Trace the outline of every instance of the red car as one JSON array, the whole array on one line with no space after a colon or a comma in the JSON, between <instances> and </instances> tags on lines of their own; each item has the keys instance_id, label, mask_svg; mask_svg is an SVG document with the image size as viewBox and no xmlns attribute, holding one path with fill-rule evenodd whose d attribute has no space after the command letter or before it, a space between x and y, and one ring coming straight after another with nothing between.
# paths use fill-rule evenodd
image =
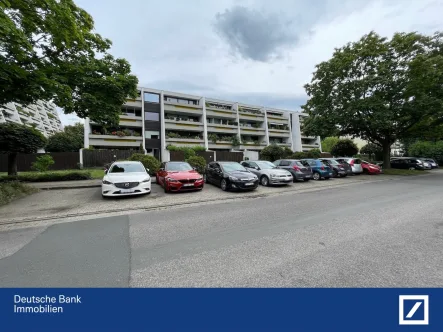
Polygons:
<instances>
[{"instance_id":1,"label":"red car","mask_svg":"<svg viewBox=\"0 0 443 332\"><path fill-rule=\"evenodd\" d=\"M377 165L370 163L366 161L361 161L361 165L363 169L363 173L368 174L379 174L382 172L381 168Z\"/></svg>"},{"instance_id":2,"label":"red car","mask_svg":"<svg viewBox=\"0 0 443 332\"><path fill-rule=\"evenodd\" d=\"M163 187L165 192L178 191L199 190L203 189L204 185L203 177L192 167L186 162L163 162L160 169L156 175L156 183Z\"/></svg>"}]
</instances>

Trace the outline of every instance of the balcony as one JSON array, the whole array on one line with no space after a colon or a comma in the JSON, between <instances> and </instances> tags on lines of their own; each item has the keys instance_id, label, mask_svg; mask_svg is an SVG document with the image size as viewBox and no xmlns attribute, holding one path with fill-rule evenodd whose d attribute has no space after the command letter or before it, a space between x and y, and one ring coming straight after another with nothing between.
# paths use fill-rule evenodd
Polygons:
<instances>
[{"instance_id":1,"label":"balcony","mask_svg":"<svg viewBox=\"0 0 443 332\"><path fill-rule=\"evenodd\" d=\"M305 148L313 149L316 148L318 149L319 148L319 144L306 144L302 143L302 147Z\"/></svg>"},{"instance_id":2,"label":"balcony","mask_svg":"<svg viewBox=\"0 0 443 332\"><path fill-rule=\"evenodd\" d=\"M165 112L177 114L190 115L196 115L200 116L203 115L202 105L185 105L177 103L171 102L166 102L165 100L164 104L164 108Z\"/></svg>"},{"instance_id":3,"label":"balcony","mask_svg":"<svg viewBox=\"0 0 443 332\"><path fill-rule=\"evenodd\" d=\"M207 104L206 107L206 115L209 117L220 118L224 118L231 119L235 120L237 117L236 111L229 109L222 108L211 106Z\"/></svg>"},{"instance_id":4,"label":"balcony","mask_svg":"<svg viewBox=\"0 0 443 332\"><path fill-rule=\"evenodd\" d=\"M128 115L120 115L120 120L119 124L120 126L133 127L142 127L143 125L143 120L142 116Z\"/></svg>"},{"instance_id":5,"label":"balcony","mask_svg":"<svg viewBox=\"0 0 443 332\"><path fill-rule=\"evenodd\" d=\"M178 120L166 119L164 120L165 124L165 129L170 130L180 131L184 131L203 132L204 130L203 123L183 120Z\"/></svg>"},{"instance_id":6,"label":"balcony","mask_svg":"<svg viewBox=\"0 0 443 332\"><path fill-rule=\"evenodd\" d=\"M114 135L90 134L89 135L89 146L105 146L128 147L140 147L144 138L140 136L122 136L122 137Z\"/></svg>"},{"instance_id":7,"label":"balcony","mask_svg":"<svg viewBox=\"0 0 443 332\"><path fill-rule=\"evenodd\" d=\"M258 121L260 122L264 121L264 113L257 111L251 112L253 111L246 111L243 109L239 108L239 112L238 110L240 120Z\"/></svg>"},{"instance_id":8,"label":"balcony","mask_svg":"<svg viewBox=\"0 0 443 332\"><path fill-rule=\"evenodd\" d=\"M260 150L266 147L268 143L264 142L259 143L255 142L244 142L240 145L240 149L247 150Z\"/></svg>"},{"instance_id":9,"label":"balcony","mask_svg":"<svg viewBox=\"0 0 443 332\"><path fill-rule=\"evenodd\" d=\"M213 123L207 123L207 128L208 132L216 133L220 133L237 134L238 132L238 126L234 125L219 124Z\"/></svg>"},{"instance_id":10,"label":"balcony","mask_svg":"<svg viewBox=\"0 0 443 332\"><path fill-rule=\"evenodd\" d=\"M241 126L240 129L242 135L251 135L260 136L264 136L266 133L264 128L258 128Z\"/></svg>"},{"instance_id":11,"label":"balcony","mask_svg":"<svg viewBox=\"0 0 443 332\"><path fill-rule=\"evenodd\" d=\"M290 143L275 143L279 146L286 147L290 147L293 145Z\"/></svg>"},{"instance_id":12,"label":"balcony","mask_svg":"<svg viewBox=\"0 0 443 332\"><path fill-rule=\"evenodd\" d=\"M267 114L267 119L269 123L278 124L288 125L289 123L289 119L281 117L271 117L268 115Z\"/></svg>"},{"instance_id":13,"label":"balcony","mask_svg":"<svg viewBox=\"0 0 443 332\"><path fill-rule=\"evenodd\" d=\"M280 137L285 138L290 137L290 133L289 130L284 130L272 129L268 129L269 138L270 137Z\"/></svg>"},{"instance_id":14,"label":"balcony","mask_svg":"<svg viewBox=\"0 0 443 332\"><path fill-rule=\"evenodd\" d=\"M223 140L225 141L217 141L216 143L210 142L208 144L208 148L211 149L231 149L233 148L232 143L231 141L227 141Z\"/></svg>"}]
</instances>

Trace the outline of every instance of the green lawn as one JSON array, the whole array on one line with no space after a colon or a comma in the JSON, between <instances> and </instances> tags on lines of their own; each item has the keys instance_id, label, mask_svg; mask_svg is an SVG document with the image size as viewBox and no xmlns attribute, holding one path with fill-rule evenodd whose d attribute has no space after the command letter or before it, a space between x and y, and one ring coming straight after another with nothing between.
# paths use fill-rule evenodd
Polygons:
<instances>
[{"instance_id":1,"label":"green lawn","mask_svg":"<svg viewBox=\"0 0 443 332\"><path fill-rule=\"evenodd\" d=\"M93 179L102 179L104 175L104 169L102 168L85 168L84 170L90 171Z\"/></svg>"},{"instance_id":2,"label":"green lawn","mask_svg":"<svg viewBox=\"0 0 443 332\"><path fill-rule=\"evenodd\" d=\"M428 173L428 171L414 170L395 169L383 169L383 174L390 175L398 175L409 176L420 175Z\"/></svg>"},{"instance_id":3,"label":"green lawn","mask_svg":"<svg viewBox=\"0 0 443 332\"><path fill-rule=\"evenodd\" d=\"M38 191L39 190L26 184L15 181L12 182L0 183L0 206L7 204L13 200L20 198Z\"/></svg>"}]
</instances>

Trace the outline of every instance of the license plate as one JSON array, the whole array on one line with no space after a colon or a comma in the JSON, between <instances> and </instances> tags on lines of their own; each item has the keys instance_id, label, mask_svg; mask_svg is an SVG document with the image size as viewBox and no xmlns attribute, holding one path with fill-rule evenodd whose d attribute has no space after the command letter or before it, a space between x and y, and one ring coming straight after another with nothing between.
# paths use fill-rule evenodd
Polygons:
<instances>
[{"instance_id":1,"label":"license plate","mask_svg":"<svg viewBox=\"0 0 443 332\"><path fill-rule=\"evenodd\" d=\"M184 187L190 187L195 185L193 183L189 183L187 184L183 184Z\"/></svg>"},{"instance_id":2,"label":"license plate","mask_svg":"<svg viewBox=\"0 0 443 332\"><path fill-rule=\"evenodd\" d=\"M332 176L333 174L334 173L330 173L328 174Z\"/></svg>"},{"instance_id":3,"label":"license plate","mask_svg":"<svg viewBox=\"0 0 443 332\"><path fill-rule=\"evenodd\" d=\"M132 189L121 189L121 191L120 189L121 193L132 193L135 191Z\"/></svg>"},{"instance_id":4,"label":"license plate","mask_svg":"<svg viewBox=\"0 0 443 332\"><path fill-rule=\"evenodd\" d=\"M254 185L254 183L245 183L245 186L250 186Z\"/></svg>"},{"instance_id":5,"label":"license plate","mask_svg":"<svg viewBox=\"0 0 443 332\"><path fill-rule=\"evenodd\" d=\"M310 175L306 175L305 178L310 178L311 176Z\"/></svg>"}]
</instances>

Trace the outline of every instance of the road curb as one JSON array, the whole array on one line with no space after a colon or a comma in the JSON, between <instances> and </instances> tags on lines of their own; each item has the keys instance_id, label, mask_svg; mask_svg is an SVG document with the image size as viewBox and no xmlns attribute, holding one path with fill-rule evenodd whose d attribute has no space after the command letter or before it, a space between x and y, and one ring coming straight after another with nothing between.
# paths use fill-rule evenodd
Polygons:
<instances>
[{"instance_id":1,"label":"road curb","mask_svg":"<svg viewBox=\"0 0 443 332\"><path fill-rule=\"evenodd\" d=\"M40 187L38 182L33 182L35 183L28 183L28 186L29 185L40 190L63 190L72 189L93 188L97 188L101 187L101 182L99 182L91 184L69 185L51 186L51 185L50 181L46 186L42 186ZM151 183L154 184L156 183L156 179L155 177L151 177Z\"/></svg>"}]
</instances>

